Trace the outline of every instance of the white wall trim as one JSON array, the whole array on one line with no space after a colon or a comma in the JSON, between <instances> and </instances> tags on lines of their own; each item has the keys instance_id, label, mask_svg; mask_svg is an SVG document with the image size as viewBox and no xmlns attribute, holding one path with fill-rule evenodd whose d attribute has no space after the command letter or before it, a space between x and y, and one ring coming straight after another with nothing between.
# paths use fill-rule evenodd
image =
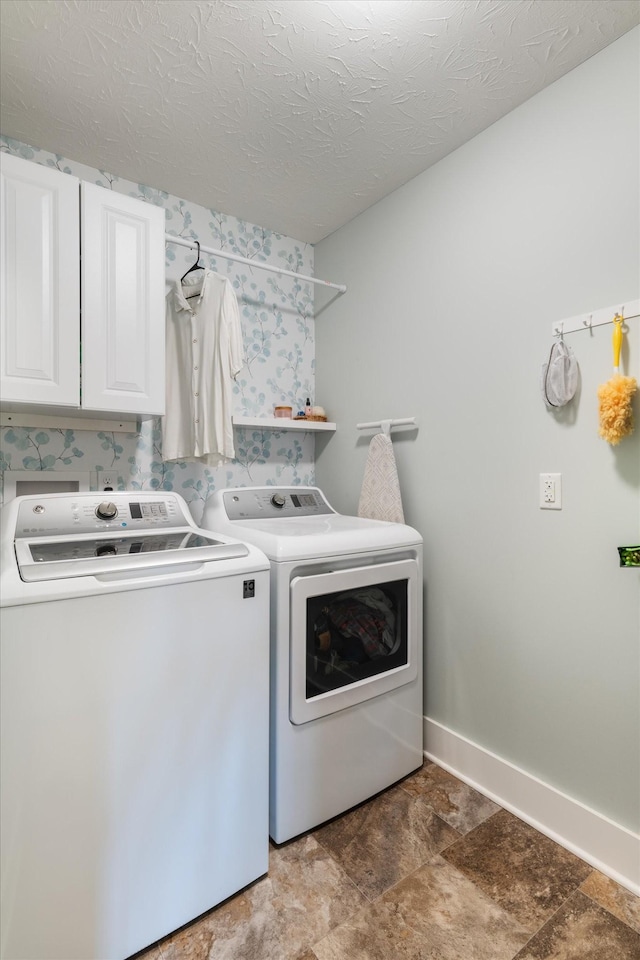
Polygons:
<instances>
[{"instance_id":1,"label":"white wall trim","mask_svg":"<svg viewBox=\"0 0 640 960\"><path fill-rule=\"evenodd\" d=\"M424 755L579 857L635 894L640 897L640 836L632 832L516 766L431 719L424 717Z\"/></svg>"}]
</instances>

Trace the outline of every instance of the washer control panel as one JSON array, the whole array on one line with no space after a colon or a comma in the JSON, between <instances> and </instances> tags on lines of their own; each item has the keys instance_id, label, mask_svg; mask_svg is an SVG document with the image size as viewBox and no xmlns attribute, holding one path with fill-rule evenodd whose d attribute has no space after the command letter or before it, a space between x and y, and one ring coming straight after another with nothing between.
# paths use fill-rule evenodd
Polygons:
<instances>
[{"instance_id":1,"label":"washer control panel","mask_svg":"<svg viewBox=\"0 0 640 960\"><path fill-rule=\"evenodd\" d=\"M303 487L294 487L282 488L265 487L230 490L223 493L224 507L229 520L246 520L316 516L336 512L330 507L319 488Z\"/></svg>"},{"instance_id":2,"label":"washer control panel","mask_svg":"<svg viewBox=\"0 0 640 960\"><path fill-rule=\"evenodd\" d=\"M185 515L175 495L169 493L137 494L119 494L110 492L106 500L104 492L97 493L47 494L24 497L19 507L16 537L49 537L72 534L83 534L114 530L130 532L180 527L192 522L190 517Z\"/></svg>"}]
</instances>

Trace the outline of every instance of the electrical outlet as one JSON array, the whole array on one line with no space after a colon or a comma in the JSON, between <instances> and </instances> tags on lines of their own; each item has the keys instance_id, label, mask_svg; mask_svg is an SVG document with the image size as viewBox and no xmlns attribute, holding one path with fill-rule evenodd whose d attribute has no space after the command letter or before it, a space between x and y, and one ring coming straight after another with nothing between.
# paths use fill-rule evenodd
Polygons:
<instances>
[{"instance_id":1,"label":"electrical outlet","mask_svg":"<svg viewBox=\"0 0 640 960\"><path fill-rule=\"evenodd\" d=\"M539 505L541 509L562 509L562 496L561 473L544 473L539 475Z\"/></svg>"},{"instance_id":2,"label":"electrical outlet","mask_svg":"<svg viewBox=\"0 0 640 960\"><path fill-rule=\"evenodd\" d=\"M97 491L115 491L123 489L125 487L124 483L117 473L117 472L109 469L97 470Z\"/></svg>"}]
</instances>

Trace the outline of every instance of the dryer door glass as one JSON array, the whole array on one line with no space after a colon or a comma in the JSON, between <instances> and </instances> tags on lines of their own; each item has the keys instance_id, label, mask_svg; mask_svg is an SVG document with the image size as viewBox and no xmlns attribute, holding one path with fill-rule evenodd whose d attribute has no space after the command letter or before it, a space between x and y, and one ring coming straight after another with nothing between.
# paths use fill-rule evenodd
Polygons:
<instances>
[{"instance_id":1,"label":"dryer door glass","mask_svg":"<svg viewBox=\"0 0 640 960\"><path fill-rule=\"evenodd\" d=\"M416 679L418 660L418 563L412 560L395 561L295 578L291 583L290 718L294 724L304 723L382 694Z\"/></svg>"},{"instance_id":2,"label":"dryer door glass","mask_svg":"<svg viewBox=\"0 0 640 960\"><path fill-rule=\"evenodd\" d=\"M377 675L408 663L407 629L407 580L398 580L315 596L307 600L306 698L310 699L333 690Z\"/></svg>"}]
</instances>

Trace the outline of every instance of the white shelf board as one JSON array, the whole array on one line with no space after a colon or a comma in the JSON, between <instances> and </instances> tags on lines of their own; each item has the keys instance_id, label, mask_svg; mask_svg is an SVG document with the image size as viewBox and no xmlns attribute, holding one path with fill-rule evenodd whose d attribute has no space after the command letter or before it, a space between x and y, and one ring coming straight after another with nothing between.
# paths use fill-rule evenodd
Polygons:
<instances>
[{"instance_id":1,"label":"white shelf board","mask_svg":"<svg viewBox=\"0 0 640 960\"><path fill-rule=\"evenodd\" d=\"M17 427L51 429L136 433L140 430L137 420L114 419L100 419L69 415L65 416L64 413L52 415L44 415L37 412L4 412L0 413L0 427Z\"/></svg>"},{"instance_id":2,"label":"white shelf board","mask_svg":"<svg viewBox=\"0 0 640 960\"><path fill-rule=\"evenodd\" d=\"M270 429L282 431L296 430L300 431L313 432L323 431L328 432L335 432L337 424L329 422L298 420L286 418L264 417L251 417L233 416L233 425L237 427L254 427L260 429Z\"/></svg>"}]
</instances>

